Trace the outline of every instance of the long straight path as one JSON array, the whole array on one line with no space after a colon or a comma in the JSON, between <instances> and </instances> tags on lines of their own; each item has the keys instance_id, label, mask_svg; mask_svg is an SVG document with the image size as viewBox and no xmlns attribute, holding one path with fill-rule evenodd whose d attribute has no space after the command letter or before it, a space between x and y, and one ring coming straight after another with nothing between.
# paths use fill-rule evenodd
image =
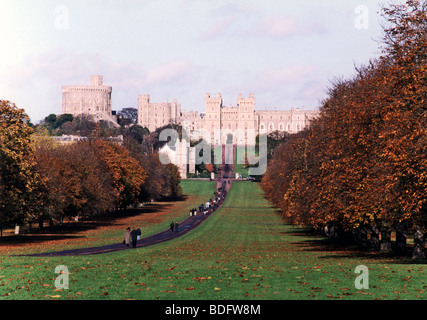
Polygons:
<instances>
[{"instance_id":1,"label":"long straight path","mask_svg":"<svg viewBox=\"0 0 427 320\"><path fill-rule=\"evenodd\" d=\"M29 255L30 256L61 256L84 255L92 255L112 252L130 249L134 249L148 246L172 240L184 235L200 225L203 221L207 219L213 212L209 214L198 214L194 216L191 216L179 223L179 231L174 231L166 230L156 234L149 236L138 241L136 248L130 248L122 243L116 243L102 246L86 248L64 250L62 251L38 253ZM231 186L231 181L234 174L234 166L235 165L223 162L219 168L217 184L217 190L222 194L221 199L217 207L218 209L224 201L228 191ZM223 148L223 161L225 157L225 151L229 152L224 145ZM234 145L233 147L232 154L234 160Z\"/></svg>"},{"instance_id":2,"label":"long straight path","mask_svg":"<svg viewBox=\"0 0 427 320\"><path fill-rule=\"evenodd\" d=\"M170 231L169 229L161 232L142 239L137 242L136 248L146 247L155 244L171 240L179 237L187 233L195 228L203 222L209 215L199 214L195 216L191 216L185 220L180 223L178 231ZM136 249L128 247L122 243L115 243L109 245L87 248L73 249L61 251L32 254L29 256L61 256L84 255L92 255L105 253L124 250L131 249Z\"/></svg>"}]
</instances>

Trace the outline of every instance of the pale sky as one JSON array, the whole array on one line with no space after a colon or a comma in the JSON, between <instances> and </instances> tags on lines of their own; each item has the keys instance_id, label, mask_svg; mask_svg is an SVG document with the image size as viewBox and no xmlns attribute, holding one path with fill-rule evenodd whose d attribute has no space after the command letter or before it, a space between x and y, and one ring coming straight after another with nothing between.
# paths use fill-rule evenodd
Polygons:
<instances>
[{"instance_id":1,"label":"pale sky","mask_svg":"<svg viewBox=\"0 0 427 320\"><path fill-rule=\"evenodd\" d=\"M162 102L176 98L183 109L203 112L205 93L221 93L225 104L235 106L239 92L245 97L254 92L256 100L255 109L290 109L304 106L307 110L318 108L332 79L339 77L348 78L354 74L354 65L364 64L380 54L378 41L382 33L380 23L384 22L379 13L382 2L371 0L240 0L0 0L0 99L7 99L24 109L35 124L51 113L61 114L61 85L89 84L89 76L97 73L104 76L104 84L112 87L112 107L118 111L125 107L137 107L137 94L150 94L152 102Z\"/></svg>"}]
</instances>

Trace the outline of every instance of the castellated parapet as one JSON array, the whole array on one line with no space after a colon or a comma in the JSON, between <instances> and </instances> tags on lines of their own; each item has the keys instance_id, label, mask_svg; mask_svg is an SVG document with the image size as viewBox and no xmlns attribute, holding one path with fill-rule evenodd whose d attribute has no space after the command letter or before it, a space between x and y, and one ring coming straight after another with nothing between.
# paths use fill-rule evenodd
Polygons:
<instances>
[{"instance_id":1,"label":"castellated parapet","mask_svg":"<svg viewBox=\"0 0 427 320\"><path fill-rule=\"evenodd\" d=\"M318 111L299 108L288 110L255 110L256 99L252 92L247 98L239 94L237 100L237 106L225 106L221 93L215 94L205 93L205 113L181 110L181 106L175 102L155 103L150 102L150 95L138 95L138 124L148 128L151 132L170 123L180 124L194 137L200 137L215 145L230 143L242 145L253 145L255 142L254 138L259 134L266 134L276 131L295 133L300 131L309 125L310 121L318 115Z\"/></svg>"},{"instance_id":2,"label":"castellated parapet","mask_svg":"<svg viewBox=\"0 0 427 320\"><path fill-rule=\"evenodd\" d=\"M84 114L93 116L95 121L105 120L114 124L117 125L117 121L112 115L112 108L111 99L112 87L103 85L103 75L90 75L90 85L66 85L62 86L62 113L73 114L71 115L76 116Z\"/></svg>"},{"instance_id":3,"label":"castellated parapet","mask_svg":"<svg viewBox=\"0 0 427 320\"><path fill-rule=\"evenodd\" d=\"M150 95L146 94L139 94L138 97L138 125L148 128L152 132L159 128L172 123L178 123L181 111L181 107L175 98L172 103L168 101L161 103L156 103L150 102Z\"/></svg>"}]
</instances>

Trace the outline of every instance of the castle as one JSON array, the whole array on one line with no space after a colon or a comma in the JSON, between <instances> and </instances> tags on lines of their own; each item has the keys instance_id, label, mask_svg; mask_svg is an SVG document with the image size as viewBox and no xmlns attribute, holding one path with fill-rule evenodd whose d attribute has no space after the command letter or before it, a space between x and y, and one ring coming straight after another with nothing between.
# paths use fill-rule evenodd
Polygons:
<instances>
[{"instance_id":1,"label":"castle","mask_svg":"<svg viewBox=\"0 0 427 320\"><path fill-rule=\"evenodd\" d=\"M208 93L205 96L205 113L181 110L181 106L175 98L172 102L167 101L159 103L150 101L150 94L139 94L137 99L138 107L138 125L148 128L150 132L172 123L179 124L193 137L203 138L213 145L230 143L238 145L255 145L255 137L259 134L266 134L276 131L292 133L299 132L309 125L310 121L318 115L318 111L299 108L288 110L255 110L255 96L251 93L247 98L239 94L237 100L237 106L224 106L221 94L212 95ZM62 86L62 113L68 113L75 116L83 114L92 115L95 121L105 120L118 127L112 108L111 97L112 87L103 85L103 75L90 75L90 85L72 85Z\"/></svg>"},{"instance_id":2,"label":"castle","mask_svg":"<svg viewBox=\"0 0 427 320\"><path fill-rule=\"evenodd\" d=\"M251 93L246 99L239 94L237 100L237 106L224 106L221 94L213 95L206 93L205 98L205 113L182 110L176 99L172 102L152 103L148 94L139 94L138 99L138 124L148 128L151 132L170 123L176 123L181 125L189 132L204 138L213 145L231 143L239 145L250 145L255 143L254 138L259 134L267 134L277 130L282 132L295 133L300 131L309 125L310 121L318 115L318 110L307 110L298 108L289 110L255 110L255 96Z\"/></svg>"}]
</instances>

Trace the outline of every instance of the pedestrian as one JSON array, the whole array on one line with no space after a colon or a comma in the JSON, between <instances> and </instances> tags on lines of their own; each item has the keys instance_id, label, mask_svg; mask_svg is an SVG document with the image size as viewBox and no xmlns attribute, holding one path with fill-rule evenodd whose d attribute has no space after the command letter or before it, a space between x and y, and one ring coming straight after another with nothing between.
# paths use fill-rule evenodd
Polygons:
<instances>
[{"instance_id":1,"label":"pedestrian","mask_svg":"<svg viewBox=\"0 0 427 320\"><path fill-rule=\"evenodd\" d=\"M178 232L179 223L177 222L175 222L175 231Z\"/></svg>"},{"instance_id":2,"label":"pedestrian","mask_svg":"<svg viewBox=\"0 0 427 320\"><path fill-rule=\"evenodd\" d=\"M129 226L125 231L124 240L124 244L129 247L130 241L130 237L131 231Z\"/></svg>"},{"instance_id":3,"label":"pedestrian","mask_svg":"<svg viewBox=\"0 0 427 320\"><path fill-rule=\"evenodd\" d=\"M137 243L137 238L138 236L137 231L134 227L133 230L132 230L130 235L131 237L132 243L132 247L135 248Z\"/></svg>"},{"instance_id":4,"label":"pedestrian","mask_svg":"<svg viewBox=\"0 0 427 320\"><path fill-rule=\"evenodd\" d=\"M173 220L170 224L170 231L173 232L174 230L174 224Z\"/></svg>"},{"instance_id":5,"label":"pedestrian","mask_svg":"<svg viewBox=\"0 0 427 320\"><path fill-rule=\"evenodd\" d=\"M142 233L139 227L138 227L136 231L137 233L137 240L139 241L141 238Z\"/></svg>"}]
</instances>

